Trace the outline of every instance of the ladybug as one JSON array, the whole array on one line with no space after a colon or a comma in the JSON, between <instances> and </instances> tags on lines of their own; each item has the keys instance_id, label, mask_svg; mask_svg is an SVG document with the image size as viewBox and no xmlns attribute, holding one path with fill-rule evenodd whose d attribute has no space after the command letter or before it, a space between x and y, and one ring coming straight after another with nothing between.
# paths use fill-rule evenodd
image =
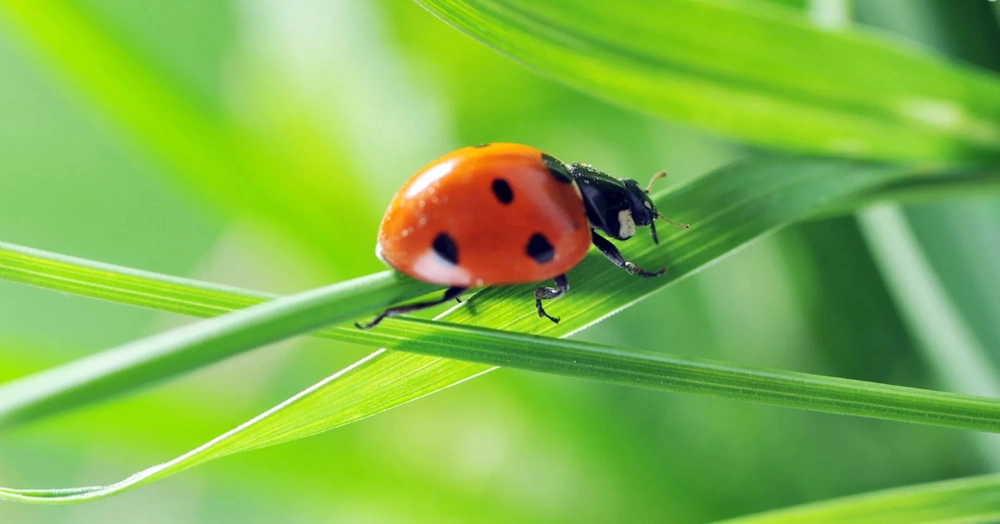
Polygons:
<instances>
[{"instance_id":1,"label":"ladybug","mask_svg":"<svg viewBox=\"0 0 1000 524\"><path fill-rule=\"evenodd\" d=\"M689 227L662 218L648 194L652 183L665 173L655 174L644 190L635 180L614 178L589 165L576 163L568 165L540 150L519 144L495 143L460 149L435 160L411 177L394 196L379 227L376 256L396 270L418 280L449 286L440 299L388 308L360 329L372 328L385 318L442 304L458 297L470 287L527 283L553 278L556 287L539 287L534 293L537 314L558 323L560 319L545 312L541 301L560 297L570 289L565 273L583 259L592 243L611 261L631 274L647 278L665 274L665 268L651 273L624 259L617 248L600 233L620 241L633 237L637 227L648 226L654 243L659 243L653 221L660 217L678 227Z\"/></svg>"}]
</instances>

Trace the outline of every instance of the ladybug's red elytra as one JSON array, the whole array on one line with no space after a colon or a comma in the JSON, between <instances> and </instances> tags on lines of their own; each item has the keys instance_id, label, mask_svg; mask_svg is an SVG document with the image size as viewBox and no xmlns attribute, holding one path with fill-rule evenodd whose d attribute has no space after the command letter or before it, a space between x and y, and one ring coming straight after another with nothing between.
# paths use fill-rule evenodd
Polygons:
<instances>
[{"instance_id":1,"label":"ladybug's red elytra","mask_svg":"<svg viewBox=\"0 0 1000 524\"><path fill-rule=\"evenodd\" d=\"M593 243L610 261L630 273L648 278L664 274L665 269L650 273L625 260L615 246L597 231L620 241L632 238L638 226L649 226L654 243L659 243L653 219L662 218L648 194L650 185L664 173L656 174L644 190L635 180L614 178L588 165L576 163L568 165L536 148L511 143L495 143L459 149L434 161L412 176L394 196L380 225L376 253L381 260L399 272L422 281L450 286L440 299L389 308L361 328L371 328L385 318L438 305L458 297L469 287L529 283L553 278L557 287L539 287L534 294L537 313L557 323L560 319L546 314L541 300L557 298L570 289L565 273L582 260ZM689 227L666 220L679 227Z\"/></svg>"}]
</instances>

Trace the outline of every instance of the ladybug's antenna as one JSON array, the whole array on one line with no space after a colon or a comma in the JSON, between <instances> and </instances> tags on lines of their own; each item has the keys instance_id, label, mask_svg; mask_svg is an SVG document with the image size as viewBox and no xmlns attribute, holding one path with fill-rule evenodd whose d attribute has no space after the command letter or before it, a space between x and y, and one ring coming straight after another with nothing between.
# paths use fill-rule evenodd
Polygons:
<instances>
[{"instance_id":1,"label":"ladybug's antenna","mask_svg":"<svg viewBox=\"0 0 1000 524\"><path fill-rule=\"evenodd\" d=\"M671 220L657 213L656 217L664 220L672 225L682 229L689 229L691 225L684 223L678 223Z\"/></svg>"},{"instance_id":2,"label":"ladybug's antenna","mask_svg":"<svg viewBox=\"0 0 1000 524\"><path fill-rule=\"evenodd\" d=\"M656 181L667 176L667 174L664 170L653 175L650 180L645 190L647 194L649 193L655 181ZM688 224L680 223L675 222L657 213L655 218L660 218L673 225L679 228L686 229L690 227ZM655 230L654 232L654 240L655 238Z\"/></svg>"},{"instance_id":3,"label":"ladybug's antenna","mask_svg":"<svg viewBox=\"0 0 1000 524\"><path fill-rule=\"evenodd\" d=\"M645 190L647 194L649 193L655 181L656 181L667 176L667 174L664 170L653 175L650 180Z\"/></svg>"}]
</instances>

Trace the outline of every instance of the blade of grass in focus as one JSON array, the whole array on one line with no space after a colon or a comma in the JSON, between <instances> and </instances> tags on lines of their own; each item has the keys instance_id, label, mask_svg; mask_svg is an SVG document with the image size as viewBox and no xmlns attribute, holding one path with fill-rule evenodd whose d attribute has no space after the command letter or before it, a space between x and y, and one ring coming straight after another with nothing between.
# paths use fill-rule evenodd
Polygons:
<instances>
[{"instance_id":1,"label":"blade of grass in focus","mask_svg":"<svg viewBox=\"0 0 1000 524\"><path fill-rule=\"evenodd\" d=\"M664 263L672 268L666 277L648 280L632 278L593 253L570 274L570 280L587 283L553 304L553 312L565 318L559 325L539 321L528 301L533 285L486 289L444 316L447 320L517 332L564 337L644 298L654 291L713 262L750 241L781 226L890 183L919 176L904 168L859 162L803 158L760 158L725 167L655 199L660 209L669 209L675 218L697 224L690 230L664 232L660 246L634 240L622 245L625 257L652 268ZM77 490L7 490L4 496L15 501L61 503L104 497L226 454L300 438L343 425L451 386L493 369L491 365L382 350L316 385L231 432L186 455L144 471L120 483ZM37 272L4 270L6 275L18 274L41 280ZM972 421L968 413L955 411L956 420ZM252 339L243 339L244 350L257 345ZM281 328L286 337L302 330ZM130 287L140 288L133 274ZM975 399L971 402L994 402L988 399ZM279 326L270 325L267 330L272 333ZM226 321L227 316L206 322Z\"/></svg>"},{"instance_id":2,"label":"blade of grass in focus","mask_svg":"<svg viewBox=\"0 0 1000 524\"><path fill-rule=\"evenodd\" d=\"M690 230L662 230L660 246L641 238L621 244L622 252L627 258L647 267L669 266L670 270L666 276L654 279L632 278L594 251L568 274L574 290L552 306L564 320L558 324L540 322L530 301L535 285L508 286L487 289L447 315L449 320L499 329L565 337L622 309L681 277L691 273L759 236L797 219L805 218L830 202L844 201L869 189L908 178L906 168L851 161L775 157L742 162L713 172L673 192L656 198L659 209L668 210L675 219L695 224ZM179 348L184 357L176 357L175 364L161 368L159 374L146 370L136 374L137 380L118 382L117 392L140 386L144 380L161 379L215 362L211 354ZM408 378L415 387L422 379L431 385L440 384L443 377L451 377L455 365L460 376L466 377L485 371L485 367L472 372L469 364L440 361L405 364L418 366ZM109 359L105 364L107 373L126 373L121 364ZM397 370L397 364L390 362L398 357L387 354L375 360L387 359L386 370ZM385 407L391 407L404 397L387 401ZM333 324L347 320L331 318L328 323ZM140 363L146 360L140 355L131 358ZM60 389L59 383L47 382L52 388ZM98 395L111 393L100 386ZM425 389L422 385L414 389L415 394ZM241 350L249 350L256 346L248 344ZM396 299L412 295L398 293Z\"/></svg>"},{"instance_id":3,"label":"blade of grass in focus","mask_svg":"<svg viewBox=\"0 0 1000 524\"><path fill-rule=\"evenodd\" d=\"M418 320L390 320L375 333L348 329L337 338L365 343L378 342L400 349L469 360L485 364L500 365L664 390L687 392L815 410L956 427L1000 431L1000 400L974 397L773 370L763 370L698 359L686 359L583 343ZM66 490L16 490L0 488L0 499L30 502L73 502L105 497L225 455L260 448L311 435L332 427L322 414L330 409L332 391L326 391L337 374L236 429L175 460L148 469L113 485ZM9 392L0 389L0 399Z\"/></svg>"},{"instance_id":4,"label":"blade of grass in focus","mask_svg":"<svg viewBox=\"0 0 1000 524\"><path fill-rule=\"evenodd\" d=\"M557 374L671 391L688 392L830 412L990 431L1000 431L1000 401L774 370L764 370L699 359L692 359L464 326L455 324L405 318L388 320L377 329L362 331L351 326L327 328L316 333L326 338L484 364ZM95 296L82 286L66 285L67 277L84 279L103 291L122 291L116 298L135 305L135 289L144 288L142 305L157 309L211 316L231 304L260 300L261 293L233 288L221 289L203 282L179 279L46 253L7 244L0 244L0 273L12 280ZM19 421L11 418L9 406L0 405L0 428ZM25 402L27 395L14 395L0 385L0 400L14 396Z\"/></svg>"},{"instance_id":5,"label":"blade of grass in focus","mask_svg":"<svg viewBox=\"0 0 1000 524\"><path fill-rule=\"evenodd\" d=\"M0 426L11 425L80 406L149 385L169 377L203 367L241 352L334 323L344 322L376 309L426 293L436 286L407 278L395 272L387 271L274 300L127 344L57 367L0 386Z\"/></svg>"}]
</instances>

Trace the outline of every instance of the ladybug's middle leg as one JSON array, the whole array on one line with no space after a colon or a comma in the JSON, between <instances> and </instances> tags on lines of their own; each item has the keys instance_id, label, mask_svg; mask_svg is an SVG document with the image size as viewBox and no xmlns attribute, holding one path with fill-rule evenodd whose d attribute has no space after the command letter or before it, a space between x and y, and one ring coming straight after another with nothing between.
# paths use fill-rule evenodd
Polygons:
<instances>
[{"instance_id":1,"label":"ladybug's middle leg","mask_svg":"<svg viewBox=\"0 0 1000 524\"><path fill-rule=\"evenodd\" d=\"M592 242L612 263L626 270L629 274L638 275L647 278L660 276L664 274L667 269L663 268L655 272L649 272L644 270L632 263L625 260L615 245L592 229Z\"/></svg>"},{"instance_id":2,"label":"ladybug's middle leg","mask_svg":"<svg viewBox=\"0 0 1000 524\"><path fill-rule=\"evenodd\" d=\"M423 302L412 303L394 307L385 310L369 323L363 325L356 323L354 325L360 329L370 329L388 317L393 317L404 313L408 313L425 309L444 303L453 299L457 299L467 289L466 287L449 287L441 298Z\"/></svg>"},{"instance_id":3,"label":"ladybug's middle leg","mask_svg":"<svg viewBox=\"0 0 1000 524\"><path fill-rule=\"evenodd\" d=\"M542 303L542 299L552 299L560 297L569 290L569 285L565 274L554 277L554 281L557 287L538 287L534 293L537 312L539 317L545 317L557 324L560 320L558 317L553 317L545 312Z\"/></svg>"}]
</instances>

